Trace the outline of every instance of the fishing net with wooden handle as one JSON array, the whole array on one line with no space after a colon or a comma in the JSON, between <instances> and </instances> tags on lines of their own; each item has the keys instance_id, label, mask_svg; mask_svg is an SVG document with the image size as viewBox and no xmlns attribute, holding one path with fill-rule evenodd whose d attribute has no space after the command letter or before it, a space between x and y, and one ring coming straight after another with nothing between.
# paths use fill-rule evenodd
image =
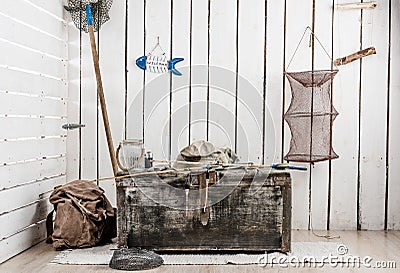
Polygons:
<instances>
[{"instance_id":1,"label":"fishing net with wooden handle","mask_svg":"<svg viewBox=\"0 0 400 273\"><path fill-rule=\"evenodd\" d=\"M94 31L98 31L101 27L101 25L108 21L110 19L109 15L109 11L114 0L68 0L68 6L63 7L70 13L72 20L77 28L87 33L88 31L88 25L86 17L86 6L90 5L92 11L93 17L93 23Z\"/></svg>"}]
</instances>

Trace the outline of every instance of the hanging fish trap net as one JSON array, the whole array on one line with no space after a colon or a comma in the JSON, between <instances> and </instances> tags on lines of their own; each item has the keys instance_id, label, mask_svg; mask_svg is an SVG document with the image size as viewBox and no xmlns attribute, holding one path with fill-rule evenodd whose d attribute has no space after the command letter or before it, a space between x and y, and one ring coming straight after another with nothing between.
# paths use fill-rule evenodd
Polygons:
<instances>
[{"instance_id":1,"label":"hanging fish trap net","mask_svg":"<svg viewBox=\"0 0 400 273\"><path fill-rule=\"evenodd\" d=\"M86 16L86 6L90 5L93 17L93 23L94 31L98 31L102 25L110 19L109 15L109 11L112 5L113 0L68 0L68 6L63 7L70 13L72 20L74 24L78 29L82 30L87 33L88 31L88 24Z\"/></svg>"},{"instance_id":2,"label":"hanging fish trap net","mask_svg":"<svg viewBox=\"0 0 400 273\"><path fill-rule=\"evenodd\" d=\"M315 71L295 72L286 72L285 74L290 84L292 98L291 103L284 117L289 126L291 133L290 149L284 159L288 161L303 162L315 162L338 158L332 147L332 124L338 114L332 104L331 97L331 83L338 70L313 70Z\"/></svg>"}]
</instances>

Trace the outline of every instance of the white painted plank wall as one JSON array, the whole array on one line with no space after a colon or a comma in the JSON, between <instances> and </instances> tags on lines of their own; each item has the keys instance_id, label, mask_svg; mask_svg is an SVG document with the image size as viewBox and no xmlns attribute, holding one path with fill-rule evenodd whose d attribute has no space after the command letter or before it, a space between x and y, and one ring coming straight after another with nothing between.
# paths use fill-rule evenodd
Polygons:
<instances>
[{"instance_id":1,"label":"white painted plank wall","mask_svg":"<svg viewBox=\"0 0 400 273\"><path fill-rule=\"evenodd\" d=\"M280 162L289 149L290 130L282 118L290 103L290 87L283 73L306 27L315 24L315 33L333 58L343 57L369 45L377 46L378 54L342 67L333 82L333 102L339 114L333 126L333 146L340 158L332 161L330 170L328 162L317 163L307 172L292 172L293 184L293 229L310 229L309 205L312 211L313 228L320 229L398 229L400 225L397 197L400 190L396 165L399 160L398 132L396 128L399 84L396 75L399 68L398 43L398 2L393 0L389 10L389 0L378 1L378 9L364 12L362 20L360 10L335 10L332 19L332 8L336 4L349 2L344 0L316 1L312 0L302 1L293 0L277 1L194 0L188 1L168 1L127 1L120 1L111 7L111 18L100 33L100 55L115 145L123 138L125 117L127 138L144 138L146 148L153 151L156 159L173 159L184 146L195 140L208 138L219 145L235 145L243 160L268 163ZM82 122L88 126L82 130L82 142L71 141L66 152L75 152L73 162L78 162L79 144L82 151L82 164L73 166L75 171L81 169L83 179L111 174L101 121L97 111L95 83L87 35L82 36L82 79L80 83L82 99L80 106ZM134 61L151 50L157 41L157 35L168 57L178 57L185 57L185 62L176 65L185 75L179 78L168 74L161 75L144 72L136 67ZM303 42L289 70L311 69L311 51L308 35ZM76 47L79 35L70 35L70 55L70 85L77 91L79 76ZM329 59L315 42L315 68L329 68ZM231 71L232 75L218 78L212 66L218 66L221 71ZM392 76L388 80L388 39L392 41L390 71ZM110 182L102 183L113 201L115 192ZM236 68L240 76L246 79L258 93L247 93L250 87L245 80L236 80ZM207 109L207 82L209 86L209 109ZM388 25L390 11L392 15L391 32ZM259 130L265 134L264 148L262 142ZM125 98L125 80L127 80L127 102ZM75 90L74 105L79 106ZM266 113L262 113L264 94ZM209 78L207 73L208 63L211 69ZM124 26L126 10L128 23ZM265 120L265 126L258 128L257 123L262 125ZM125 102L129 110L124 113ZM124 44L126 40L127 44L126 55ZM389 167L386 177L386 162ZM389 152L387 161L386 144ZM236 133L235 122L239 125ZM144 81L146 89L143 96Z\"/></svg>"},{"instance_id":2,"label":"white painted plank wall","mask_svg":"<svg viewBox=\"0 0 400 273\"><path fill-rule=\"evenodd\" d=\"M192 39L191 52L191 63L192 67L191 76L192 77L191 82L192 89L191 94L191 113L189 118L190 120L190 142L207 138L207 85L208 77L207 73L208 53L208 0L191 0L192 4L192 10L191 14L192 20L192 31L191 35Z\"/></svg>"},{"instance_id":3,"label":"white painted plank wall","mask_svg":"<svg viewBox=\"0 0 400 273\"><path fill-rule=\"evenodd\" d=\"M191 57L190 54L190 15L191 1L185 0L173 0L172 37L172 41L185 41L183 42L172 42L172 58L180 57L184 57L185 60L181 62L177 65L178 70L184 75L181 77L172 77L171 119L171 158L176 158L181 148L187 145L189 141L189 119L190 77L189 66Z\"/></svg>"},{"instance_id":4,"label":"white painted plank wall","mask_svg":"<svg viewBox=\"0 0 400 273\"><path fill-rule=\"evenodd\" d=\"M314 32L316 36L322 44L322 47L315 38L314 43L314 70L326 70L331 68L331 58L326 54L332 55L332 9L333 0L329 6L325 3L321 3L321 1L314 1L315 5ZM311 205L312 215L310 216L313 229L323 230L327 228L328 201L329 161L325 161L317 164L312 168L311 175Z\"/></svg>"},{"instance_id":5,"label":"white painted plank wall","mask_svg":"<svg viewBox=\"0 0 400 273\"><path fill-rule=\"evenodd\" d=\"M114 132L113 137L114 147L117 147L120 140L124 138L124 115L125 111L124 107L125 93L125 19L126 7L124 1L116 1L113 5L110 15L113 20L113 24L106 24L102 27L101 32L99 46L99 55L101 56L100 67L103 76L104 74L103 85L109 119L113 121L110 125L112 132ZM112 177L113 174L101 112L100 110L98 122L99 124L98 136L99 162L98 172L100 177ZM116 199L114 179L109 181L99 182L99 186L111 194L108 195L111 203L116 204ZM121 105L121 107L109 107L112 105ZM107 65L111 63L115 64L113 66Z\"/></svg>"},{"instance_id":6,"label":"white painted plank wall","mask_svg":"<svg viewBox=\"0 0 400 273\"><path fill-rule=\"evenodd\" d=\"M145 1L128 1L128 38L128 46L126 60L127 58L127 79L128 83L127 96L126 130L127 138L130 139L143 139L143 132L144 106L143 102L144 94L144 77L145 71L137 69L135 62L138 57L145 55L145 37L144 33L145 27Z\"/></svg>"},{"instance_id":7,"label":"white painted plank wall","mask_svg":"<svg viewBox=\"0 0 400 273\"><path fill-rule=\"evenodd\" d=\"M80 124L82 115L81 110L81 99L82 95L81 88L81 61L80 57L81 43L80 34L72 22L69 22L68 27L68 40L69 38L68 51L68 105L67 114L69 123L76 124ZM82 129L72 130L68 131L67 144L68 149L67 166L67 181L70 181L81 178L81 150L82 152L81 145Z\"/></svg>"},{"instance_id":8,"label":"white painted plank wall","mask_svg":"<svg viewBox=\"0 0 400 273\"><path fill-rule=\"evenodd\" d=\"M99 130L98 125L98 121L102 119L99 116L97 93L97 88L91 52L89 34L82 33L81 38L81 53L83 57L81 59L81 80L80 85L81 91L81 122L85 125L85 129L81 129L82 138L81 147L82 158L81 169L81 178L90 180L98 178L98 166L99 162L98 145L99 142L98 135ZM98 45L98 35L95 35L97 47ZM73 30L79 32L76 28Z\"/></svg>"},{"instance_id":9,"label":"white painted plank wall","mask_svg":"<svg viewBox=\"0 0 400 273\"><path fill-rule=\"evenodd\" d=\"M263 94L264 90L264 77L263 73L264 69L264 58L252 58L251 55L256 56L264 56L265 20L265 8L266 2L262 0L253 1L251 5L244 1L239 1L238 28L238 75L237 98L237 141L236 150L237 154L241 155L241 162L251 161L260 164L263 162L263 147L262 143L263 137L263 110L264 98ZM249 48L252 48L252 55L249 54Z\"/></svg>"},{"instance_id":10,"label":"white painted plank wall","mask_svg":"<svg viewBox=\"0 0 400 273\"><path fill-rule=\"evenodd\" d=\"M330 227L333 229L357 229L357 191L358 155L359 143L358 139L359 113L359 98L360 66L359 62L354 62L347 65L340 67L340 71L335 78L333 84L333 103L339 114L334 123L333 128L333 147L340 158L346 158L346 160L332 160L332 172L331 179L332 183L331 198L331 216ZM360 46L360 11L356 10L342 11L336 10L334 24L334 38L335 42L334 49L334 57L345 56L359 50ZM343 0L337 0L336 4L347 3Z\"/></svg>"},{"instance_id":11,"label":"white painted plank wall","mask_svg":"<svg viewBox=\"0 0 400 273\"><path fill-rule=\"evenodd\" d=\"M144 142L146 146L150 148L156 158L169 159L170 155L169 138L170 133L169 129L170 99L170 78L169 74L157 74L146 71L145 85L146 84L144 109L145 113L144 128ZM150 1L146 1L146 19L145 23L146 31L146 46L145 50L146 54L150 52L157 45L158 38L162 49L169 60L170 56L171 44L170 38L171 28L171 1L159 0L154 0ZM153 54L161 54L159 47ZM135 59L140 56L134 56Z\"/></svg>"},{"instance_id":12,"label":"white painted plank wall","mask_svg":"<svg viewBox=\"0 0 400 273\"><path fill-rule=\"evenodd\" d=\"M284 68L285 46L285 25L286 21L285 10L286 1L266 1L267 8L266 21L267 19L266 30L266 62L265 66L266 74L266 98L265 128L263 128L265 136L264 153L264 163L269 164L281 161L282 147L282 121L283 115L282 111L283 105L283 100L285 96L284 84L286 80L283 75Z\"/></svg>"},{"instance_id":13,"label":"white painted plank wall","mask_svg":"<svg viewBox=\"0 0 400 273\"><path fill-rule=\"evenodd\" d=\"M306 27L312 25L312 16L313 0L302 1L302 5L296 4L300 2L294 0L286 0L286 41L285 54L286 64L285 69L288 71L306 71L311 70L311 49L309 46L309 33L301 43L300 40ZM309 226L309 191L310 183L309 178L310 174L310 170L307 172L292 172L291 176L293 181L292 188L292 205L293 209L292 216L292 227L296 229L307 229ZM283 155L286 155L289 149L290 135L290 131L286 122L284 122L283 141ZM291 93L288 81L285 79L286 83L284 92L285 102L284 108L286 112L290 104ZM294 55L296 48L300 44L297 54ZM281 72L274 77L282 77ZM289 65L290 59L294 56L291 64ZM298 164L308 167L308 164ZM271 67L273 64L269 64ZM302 14L302 16L297 15Z\"/></svg>"},{"instance_id":14,"label":"white painted plank wall","mask_svg":"<svg viewBox=\"0 0 400 273\"><path fill-rule=\"evenodd\" d=\"M67 122L67 81L68 47L67 23L63 18L62 0L52 1L5 0L0 7L0 23L3 27L0 31L0 134L0 176L1 180L0 195L0 262L4 261L45 238L45 228L44 221L52 206L48 203L49 191L55 186L66 182L66 132L60 127Z\"/></svg>"},{"instance_id":15,"label":"white painted plank wall","mask_svg":"<svg viewBox=\"0 0 400 273\"><path fill-rule=\"evenodd\" d=\"M209 43L210 47L209 64L209 89L207 127L207 139L218 146L226 146L234 148L236 144L235 133L235 103L236 81L235 73L236 69L236 40L237 26L236 22L237 14L237 2L234 0L227 0L225 1L211 1L210 6L210 38Z\"/></svg>"},{"instance_id":16,"label":"white painted plank wall","mask_svg":"<svg viewBox=\"0 0 400 273\"><path fill-rule=\"evenodd\" d=\"M369 60L363 60L362 64L361 89L361 107L360 120L361 124L360 161L360 207L359 216L361 229L376 230L384 229L385 221L385 200L386 166L385 163L386 155L386 122L387 110L388 60L389 0L381 0L376 9L363 11L362 18L362 39L361 44L363 48L375 45L378 54Z\"/></svg>"},{"instance_id":17,"label":"white painted plank wall","mask_svg":"<svg viewBox=\"0 0 400 273\"><path fill-rule=\"evenodd\" d=\"M400 79L395 72L400 70L400 56L396 49L400 48L400 1L391 1L391 33L390 72L389 101L390 99L389 108L389 141L388 146L389 150L388 161L389 159L388 180L388 229L400 229L400 203L398 200L400 193L400 184L399 180L400 174L400 168L396 167L400 165L400 153L395 149L399 146L400 133L400 129L397 125L400 121L400 107L398 107L398 103L400 100Z\"/></svg>"}]
</instances>

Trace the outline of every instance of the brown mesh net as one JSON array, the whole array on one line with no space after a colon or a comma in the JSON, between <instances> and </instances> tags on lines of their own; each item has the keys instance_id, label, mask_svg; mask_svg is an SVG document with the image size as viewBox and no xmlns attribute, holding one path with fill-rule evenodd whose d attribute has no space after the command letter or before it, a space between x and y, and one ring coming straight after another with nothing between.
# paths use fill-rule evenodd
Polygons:
<instances>
[{"instance_id":1,"label":"brown mesh net","mask_svg":"<svg viewBox=\"0 0 400 273\"><path fill-rule=\"evenodd\" d=\"M289 81L291 88L292 101L284 117L290 128L291 134L290 150L284 159L288 161L307 162L314 162L337 158L339 156L333 151L332 144L332 124L338 114L331 102L331 84L334 76L337 74L338 70L320 70L316 71L296 72L287 72L286 75Z\"/></svg>"}]
</instances>

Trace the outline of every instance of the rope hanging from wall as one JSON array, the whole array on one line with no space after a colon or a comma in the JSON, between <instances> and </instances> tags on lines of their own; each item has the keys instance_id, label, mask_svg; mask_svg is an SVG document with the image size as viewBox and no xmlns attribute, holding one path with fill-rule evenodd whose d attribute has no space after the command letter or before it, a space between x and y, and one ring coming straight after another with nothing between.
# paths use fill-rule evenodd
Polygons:
<instances>
[{"instance_id":1,"label":"rope hanging from wall","mask_svg":"<svg viewBox=\"0 0 400 273\"><path fill-rule=\"evenodd\" d=\"M338 158L332 147L332 124L338 114L331 101L331 84L334 77L338 73L338 69L304 71L300 72L289 72L287 71L301 43L304 38L307 31L311 32L332 62L332 59L319 40L312 31L310 27L307 27L287 67L285 74L290 84L292 100L290 105L284 116L285 121L287 122L291 131L291 135L290 148L284 159L288 161L307 162L311 163Z\"/></svg>"}]
</instances>

